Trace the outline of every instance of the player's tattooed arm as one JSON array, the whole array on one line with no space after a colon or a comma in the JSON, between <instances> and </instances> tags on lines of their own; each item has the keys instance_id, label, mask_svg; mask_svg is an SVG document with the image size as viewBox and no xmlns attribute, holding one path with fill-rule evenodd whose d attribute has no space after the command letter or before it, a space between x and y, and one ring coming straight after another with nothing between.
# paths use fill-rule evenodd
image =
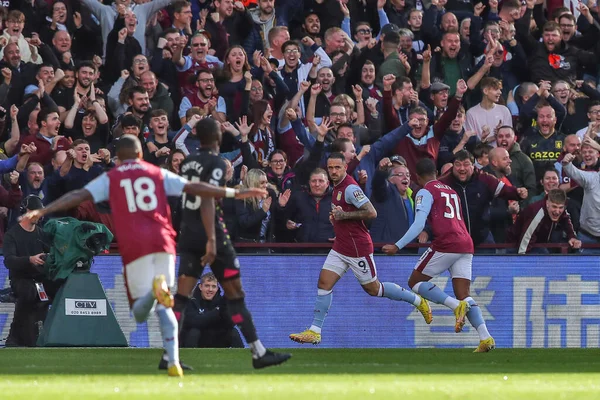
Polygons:
<instances>
[{"instance_id":1,"label":"player's tattooed arm","mask_svg":"<svg viewBox=\"0 0 600 400\"><path fill-rule=\"evenodd\" d=\"M358 211L353 211L347 212L342 210L342 208L338 206L334 208L331 213L334 220L369 220L377 218L377 212L370 201L369 201L360 207Z\"/></svg>"}]
</instances>

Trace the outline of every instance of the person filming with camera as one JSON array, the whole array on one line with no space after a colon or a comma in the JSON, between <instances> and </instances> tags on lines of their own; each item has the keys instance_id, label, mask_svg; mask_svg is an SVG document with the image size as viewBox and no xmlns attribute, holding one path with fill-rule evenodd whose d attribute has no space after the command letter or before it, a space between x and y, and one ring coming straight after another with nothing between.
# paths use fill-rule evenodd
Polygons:
<instances>
[{"instance_id":1,"label":"person filming with camera","mask_svg":"<svg viewBox=\"0 0 600 400\"><path fill-rule=\"evenodd\" d=\"M7 232L4 239L4 263L9 272L10 284L16 300L14 316L5 346L22 346L31 347L35 346L39 335L40 329L46 317L51 300L60 286L60 282L49 281L44 275L44 266L48 248L44 243L42 230L36 223L32 223L27 220L22 220ZM20 210L21 215L26 212L43 208L42 200L33 194L24 198L21 203Z\"/></svg>"}]
</instances>

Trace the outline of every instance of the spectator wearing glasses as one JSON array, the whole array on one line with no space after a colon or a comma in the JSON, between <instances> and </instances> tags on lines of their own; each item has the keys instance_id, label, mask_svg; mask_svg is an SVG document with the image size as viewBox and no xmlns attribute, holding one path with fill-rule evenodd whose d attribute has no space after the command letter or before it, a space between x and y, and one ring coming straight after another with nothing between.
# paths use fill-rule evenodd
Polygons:
<instances>
[{"instance_id":1,"label":"spectator wearing glasses","mask_svg":"<svg viewBox=\"0 0 600 400\"><path fill-rule=\"evenodd\" d=\"M411 176L403 158L398 156L394 156L390 158L383 158L380 162L371 183L372 189L371 201L377 212L377 218L371 222L370 232L373 242L389 242L403 236L414 221L415 213L414 209L413 192L409 185Z\"/></svg>"},{"instance_id":2,"label":"spectator wearing glasses","mask_svg":"<svg viewBox=\"0 0 600 400\"><path fill-rule=\"evenodd\" d=\"M570 84L565 81L560 80L555 82L552 87L552 93L557 100L563 105L566 110L566 117L561 121L560 130L566 135L575 134L580 130L587 127L588 123L591 119L589 115L589 111L594 101L600 101L600 92L586 84L577 84L576 88L582 92L585 96L580 96Z\"/></svg>"},{"instance_id":3,"label":"spectator wearing glasses","mask_svg":"<svg viewBox=\"0 0 600 400\"><path fill-rule=\"evenodd\" d=\"M189 55L183 56L183 52L188 39L184 36L180 36L178 40L171 45L172 51L172 61L176 66L178 73L178 79L180 91L183 96L196 93L196 87L191 76L197 76L200 70L207 70L211 71L218 67L222 67L223 63L216 57L209 54L211 46L211 36L206 30L198 30L192 37L190 43L191 50Z\"/></svg>"}]
</instances>

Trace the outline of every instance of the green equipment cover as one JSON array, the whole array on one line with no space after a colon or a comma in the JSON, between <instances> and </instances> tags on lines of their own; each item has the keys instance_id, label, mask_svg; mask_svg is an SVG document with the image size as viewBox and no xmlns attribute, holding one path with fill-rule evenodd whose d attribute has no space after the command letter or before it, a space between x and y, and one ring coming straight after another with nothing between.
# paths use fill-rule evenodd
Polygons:
<instances>
[{"instance_id":1,"label":"green equipment cover","mask_svg":"<svg viewBox=\"0 0 600 400\"><path fill-rule=\"evenodd\" d=\"M90 271L92 257L108 249L113 239L113 235L104 224L81 221L69 217L53 219L47 222L43 229L45 237L51 244L51 248L45 263L45 272L48 278L52 280L66 279L76 268L80 271Z\"/></svg>"}]
</instances>

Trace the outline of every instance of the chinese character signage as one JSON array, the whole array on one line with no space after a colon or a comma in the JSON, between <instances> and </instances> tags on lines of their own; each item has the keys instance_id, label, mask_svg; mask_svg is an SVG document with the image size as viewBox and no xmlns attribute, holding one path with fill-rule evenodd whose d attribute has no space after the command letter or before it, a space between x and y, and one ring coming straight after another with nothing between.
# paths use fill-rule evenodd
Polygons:
<instances>
[{"instance_id":1,"label":"chinese character signage","mask_svg":"<svg viewBox=\"0 0 600 400\"><path fill-rule=\"evenodd\" d=\"M600 259L588 256L475 256L471 294L478 304L498 347L600 347ZM444 306L432 305L433 322L428 326L412 305L368 296L361 288L352 274L346 274L333 289L333 303L324 325L322 347L476 347L478 343L477 332L467 323L462 334L453 333L454 315ZM246 299L263 342L270 347L299 347L287 338L290 333L303 330L311 324L319 272L326 256L240 256ZM130 312L124 287L120 256L96 257L92 271L98 274L119 322L132 347L160 347L162 343L156 316L152 316L147 324L137 324ZM375 258L380 282L395 282L406 289L409 276L418 258L414 256L390 257L379 256ZM0 338L8 336L14 305L0 303ZM447 274L435 278L433 282L448 293L452 295L452 282ZM9 286L7 270L0 267L0 286Z\"/></svg>"}]
</instances>

